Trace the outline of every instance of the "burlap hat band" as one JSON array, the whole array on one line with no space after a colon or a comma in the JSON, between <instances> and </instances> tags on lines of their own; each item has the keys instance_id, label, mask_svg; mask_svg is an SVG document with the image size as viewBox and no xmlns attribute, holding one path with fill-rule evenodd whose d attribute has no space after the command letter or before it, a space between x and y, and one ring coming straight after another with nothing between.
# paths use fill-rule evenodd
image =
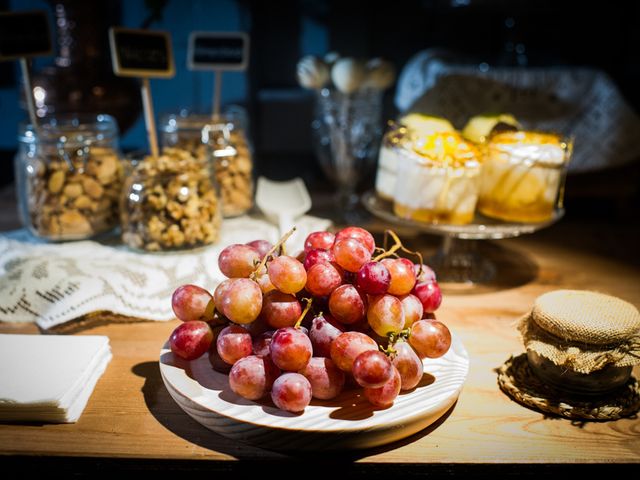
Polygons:
<instances>
[{"instance_id":1,"label":"burlap hat band","mask_svg":"<svg viewBox=\"0 0 640 480\"><path fill-rule=\"evenodd\" d=\"M601 369L609 365L620 367L631 366L640 364L640 330L623 342L606 345L596 345L564 339L550 333L539 326L535 321L531 313L521 317L518 328L522 335L525 347L534 351L549 360L556 365L570 368L577 372L587 374Z\"/></svg>"}]
</instances>

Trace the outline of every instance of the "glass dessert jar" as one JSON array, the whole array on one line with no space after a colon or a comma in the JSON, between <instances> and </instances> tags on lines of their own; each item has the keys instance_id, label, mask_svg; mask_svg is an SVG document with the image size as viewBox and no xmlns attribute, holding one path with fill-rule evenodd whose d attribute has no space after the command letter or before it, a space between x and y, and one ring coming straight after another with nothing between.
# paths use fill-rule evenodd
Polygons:
<instances>
[{"instance_id":1,"label":"glass dessert jar","mask_svg":"<svg viewBox=\"0 0 640 480\"><path fill-rule=\"evenodd\" d=\"M127 176L123 190L121 202L121 225L123 242L132 248L150 251L163 251L193 248L213 243L218 239L221 221L221 210L218 193L210 162L207 158L197 158L189 151L176 148L165 148L160 156L156 158L149 156L133 159L127 169Z\"/></svg>"},{"instance_id":2,"label":"glass dessert jar","mask_svg":"<svg viewBox=\"0 0 640 480\"><path fill-rule=\"evenodd\" d=\"M427 223L462 224L470 223L473 219L478 193L480 169L479 156L475 146L463 140L456 132L443 132L430 135L415 142L412 147L400 144L395 147L399 155L396 183L394 191L393 206L394 213L399 217Z\"/></svg>"},{"instance_id":3,"label":"glass dessert jar","mask_svg":"<svg viewBox=\"0 0 640 480\"><path fill-rule=\"evenodd\" d=\"M162 144L166 147L175 147L186 150L198 159L211 158L222 201L222 213L224 217L231 217L243 214L252 208L254 184L252 175L253 165L251 149L246 133L246 117L240 110L227 110L224 115L212 120L211 116L190 114L186 112L176 115L169 115L164 118L162 129Z\"/></svg>"},{"instance_id":4,"label":"glass dessert jar","mask_svg":"<svg viewBox=\"0 0 640 480\"><path fill-rule=\"evenodd\" d=\"M564 181L572 150L572 142L554 134L521 131L500 133L493 136L487 145L484 159L478 207L479 211L486 216L508 221L523 222L542 222L550 219L556 207L562 203Z\"/></svg>"},{"instance_id":5,"label":"glass dessert jar","mask_svg":"<svg viewBox=\"0 0 640 480\"><path fill-rule=\"evenodd\" d=\"M15 159L15 168L19 210L23 225L38 237L56 241L86 239L113 229L118 223L118 207L123 178L123 165L116 122L111 116L101 114L96 116L84 116L49 118L35 130L31 124L21 128L18 150Z\"/></svg>"}]
</instances>

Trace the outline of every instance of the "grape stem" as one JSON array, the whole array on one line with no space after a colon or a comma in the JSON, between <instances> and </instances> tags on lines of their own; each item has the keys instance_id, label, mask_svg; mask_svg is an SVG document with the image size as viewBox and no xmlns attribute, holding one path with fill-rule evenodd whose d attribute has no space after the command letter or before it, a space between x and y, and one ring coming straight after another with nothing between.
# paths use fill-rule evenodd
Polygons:
<instances>
[{"instance_id":1,"label":"grape stem","mask_svg":"<svg viewBox=\"0 0 640 480\"><path fill-rule=\"evenodd\" d=\"M301 327L300 326L303 320L309 311L313 303L313 298L303 298L302 300L306 302L306 305L300 316L293 327L297 329Z\"/></svg>"},{"instance_id":2,"label":"grape stem","mask_svg":"<svg viewBox=\"0 0 640 480\"><path fill-rule=\"evenodd\" d=\"M272 256L275 251L282 247L282 252L284 252L284 244L289 238L296 230L295 225L293 228L283 235L280 239L269 251L255 269L250 275L250 278L255 281L259 272L266 266L268 260L273 258Z\"/></svg>"},{"instance_id":3,"label":"grape stem","mask_svg":"<svg viewBox=\"0 0 640 480\"><path fill-rule=\"evenodd\" d=\"M384 243L386 248L388 236L392 237L394 241L394 245L389 249L381 253L371 260L375 262L384 258L392 256L397 256L396 251L400 250L411 255L417 256L419 260L420 264L418 275L416 276L420 276L422 272L423 259L421 253L417 251L412 251L403 246L403 245L399 238L395 232L391 230L385 230Z\"/></svg>"}]
</instances>

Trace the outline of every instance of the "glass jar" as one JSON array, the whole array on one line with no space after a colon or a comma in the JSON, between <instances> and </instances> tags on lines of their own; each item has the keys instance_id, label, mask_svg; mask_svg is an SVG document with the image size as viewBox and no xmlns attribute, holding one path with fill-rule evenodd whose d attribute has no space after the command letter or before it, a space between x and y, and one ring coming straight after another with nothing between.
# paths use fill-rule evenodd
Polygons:
<instances>
[{"instance_id":1,"label":"glass jar","mask_svg":"<svg viewBox=\"0 0 640 480\"><path fill-rule=\"evenodd\" d=\"M219 236L221 217L220 201L210 162L207 157L196 157L187 150L175 148L164 148L162 155L156 158L149 156L134 156L128 165L126 178L121 201L121 225L123 242L134 249L150 251L165 251L195 248L216 242Z\"/></svg>"},{"instance_id":2,"label":"glass jar","mask_svg":"<svg viewBox=\"0 0 640 480\"><path fill-rule=\"evenodd\" d=\"M572 153L572 142L557 135L537 132L516 131L500 133L492 136L486 146L478 205L479 211L486 216L506 221L523 222L542 222L551 219L555 208L562 205L563 189L567 166Z\"/></svg>"},{"instance_id":3,"label":"glass jar","mask_svg":"<svg viewBox=\"0 0 640 480\"><path fill-rule=\"evenodd\" d=\"M196 115L184 111L177 115L167 115L162 122L162 146L173 147L189 150L196 158L210 158L213 164L216 181L219 187L222 204L222 213L224 217L234 217L245 213L252 208L254 190L252 153L246 133L246 116L241 109L228 109L225 114L213 120L210 115Z\"/></svg>"},{"instance_id":4,"label":"glass jar","mask_svg":"<svg viewBox=\"0 0 640 480\"><path fill-rule=\"evenodd\" d=\"M118 208L123 179L123 165L116 122L111 116L102 114L95 116L52 117L42 122L36 131L31 124L21 128L15 166L19 211L23 225L38 237L54 241L86 239L111 230L118 225Z\"/></svg>"}]
</instances>

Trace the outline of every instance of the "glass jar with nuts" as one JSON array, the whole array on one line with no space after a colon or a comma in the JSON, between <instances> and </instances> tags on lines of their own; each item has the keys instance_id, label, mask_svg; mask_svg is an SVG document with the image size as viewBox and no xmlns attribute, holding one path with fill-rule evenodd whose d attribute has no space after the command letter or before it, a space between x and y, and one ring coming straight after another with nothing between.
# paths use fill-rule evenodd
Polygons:
<instances>
[{"instance_id":1,"label":"glass jar with nuts","mask_svg":"<svg viewBox=\"0 0 640 480\"><path fill-rule=\"evenodd\" d=\"M241 111L227 110L224 115L212 120L211 116L190 114L184 111L177 115L167 115L162 122L162 144L166 147L176 147L190 151L197 158L212 158L216 181L219 186L223 217L233 217L246 213L253 205L253 166L251 150L245 131L245 122Z\"/></svg>"},{"instance_id":2,"label":"glass jar with nuts","mask_svg":"<svg viewBox=\"0 0 640 480\"><path fill-rule=\"evenodd\" d=\"M156 158L149 156L142 158L134 158L129 165L123 190L121 205L121 225L123 242L132 248L149 251L164 251L194 248L213 243L218 239L221 221L221 211L218 191L213 175L210 162L207 158L197 157L187 150L169 147L163 149L163 154Z\"/></svg>"},{"instance_id":3,"label":"glass jar with nuts","mask_svg":"<svg viewBox=\"0 0 640 480\"><path fill-rule=\"evenodd\" d=\"M18 151L15 158L15 168L19 210L22 222L34 235L48 240L57 241L86 239L111 230L118 225L118 209L123 177L123 163L118 143L119 139L117 124L111 116L101 114L96 116L81 116L50 118L42 122L36 131L31 125L21 128Z\"/></svg>"}]
</instances>

